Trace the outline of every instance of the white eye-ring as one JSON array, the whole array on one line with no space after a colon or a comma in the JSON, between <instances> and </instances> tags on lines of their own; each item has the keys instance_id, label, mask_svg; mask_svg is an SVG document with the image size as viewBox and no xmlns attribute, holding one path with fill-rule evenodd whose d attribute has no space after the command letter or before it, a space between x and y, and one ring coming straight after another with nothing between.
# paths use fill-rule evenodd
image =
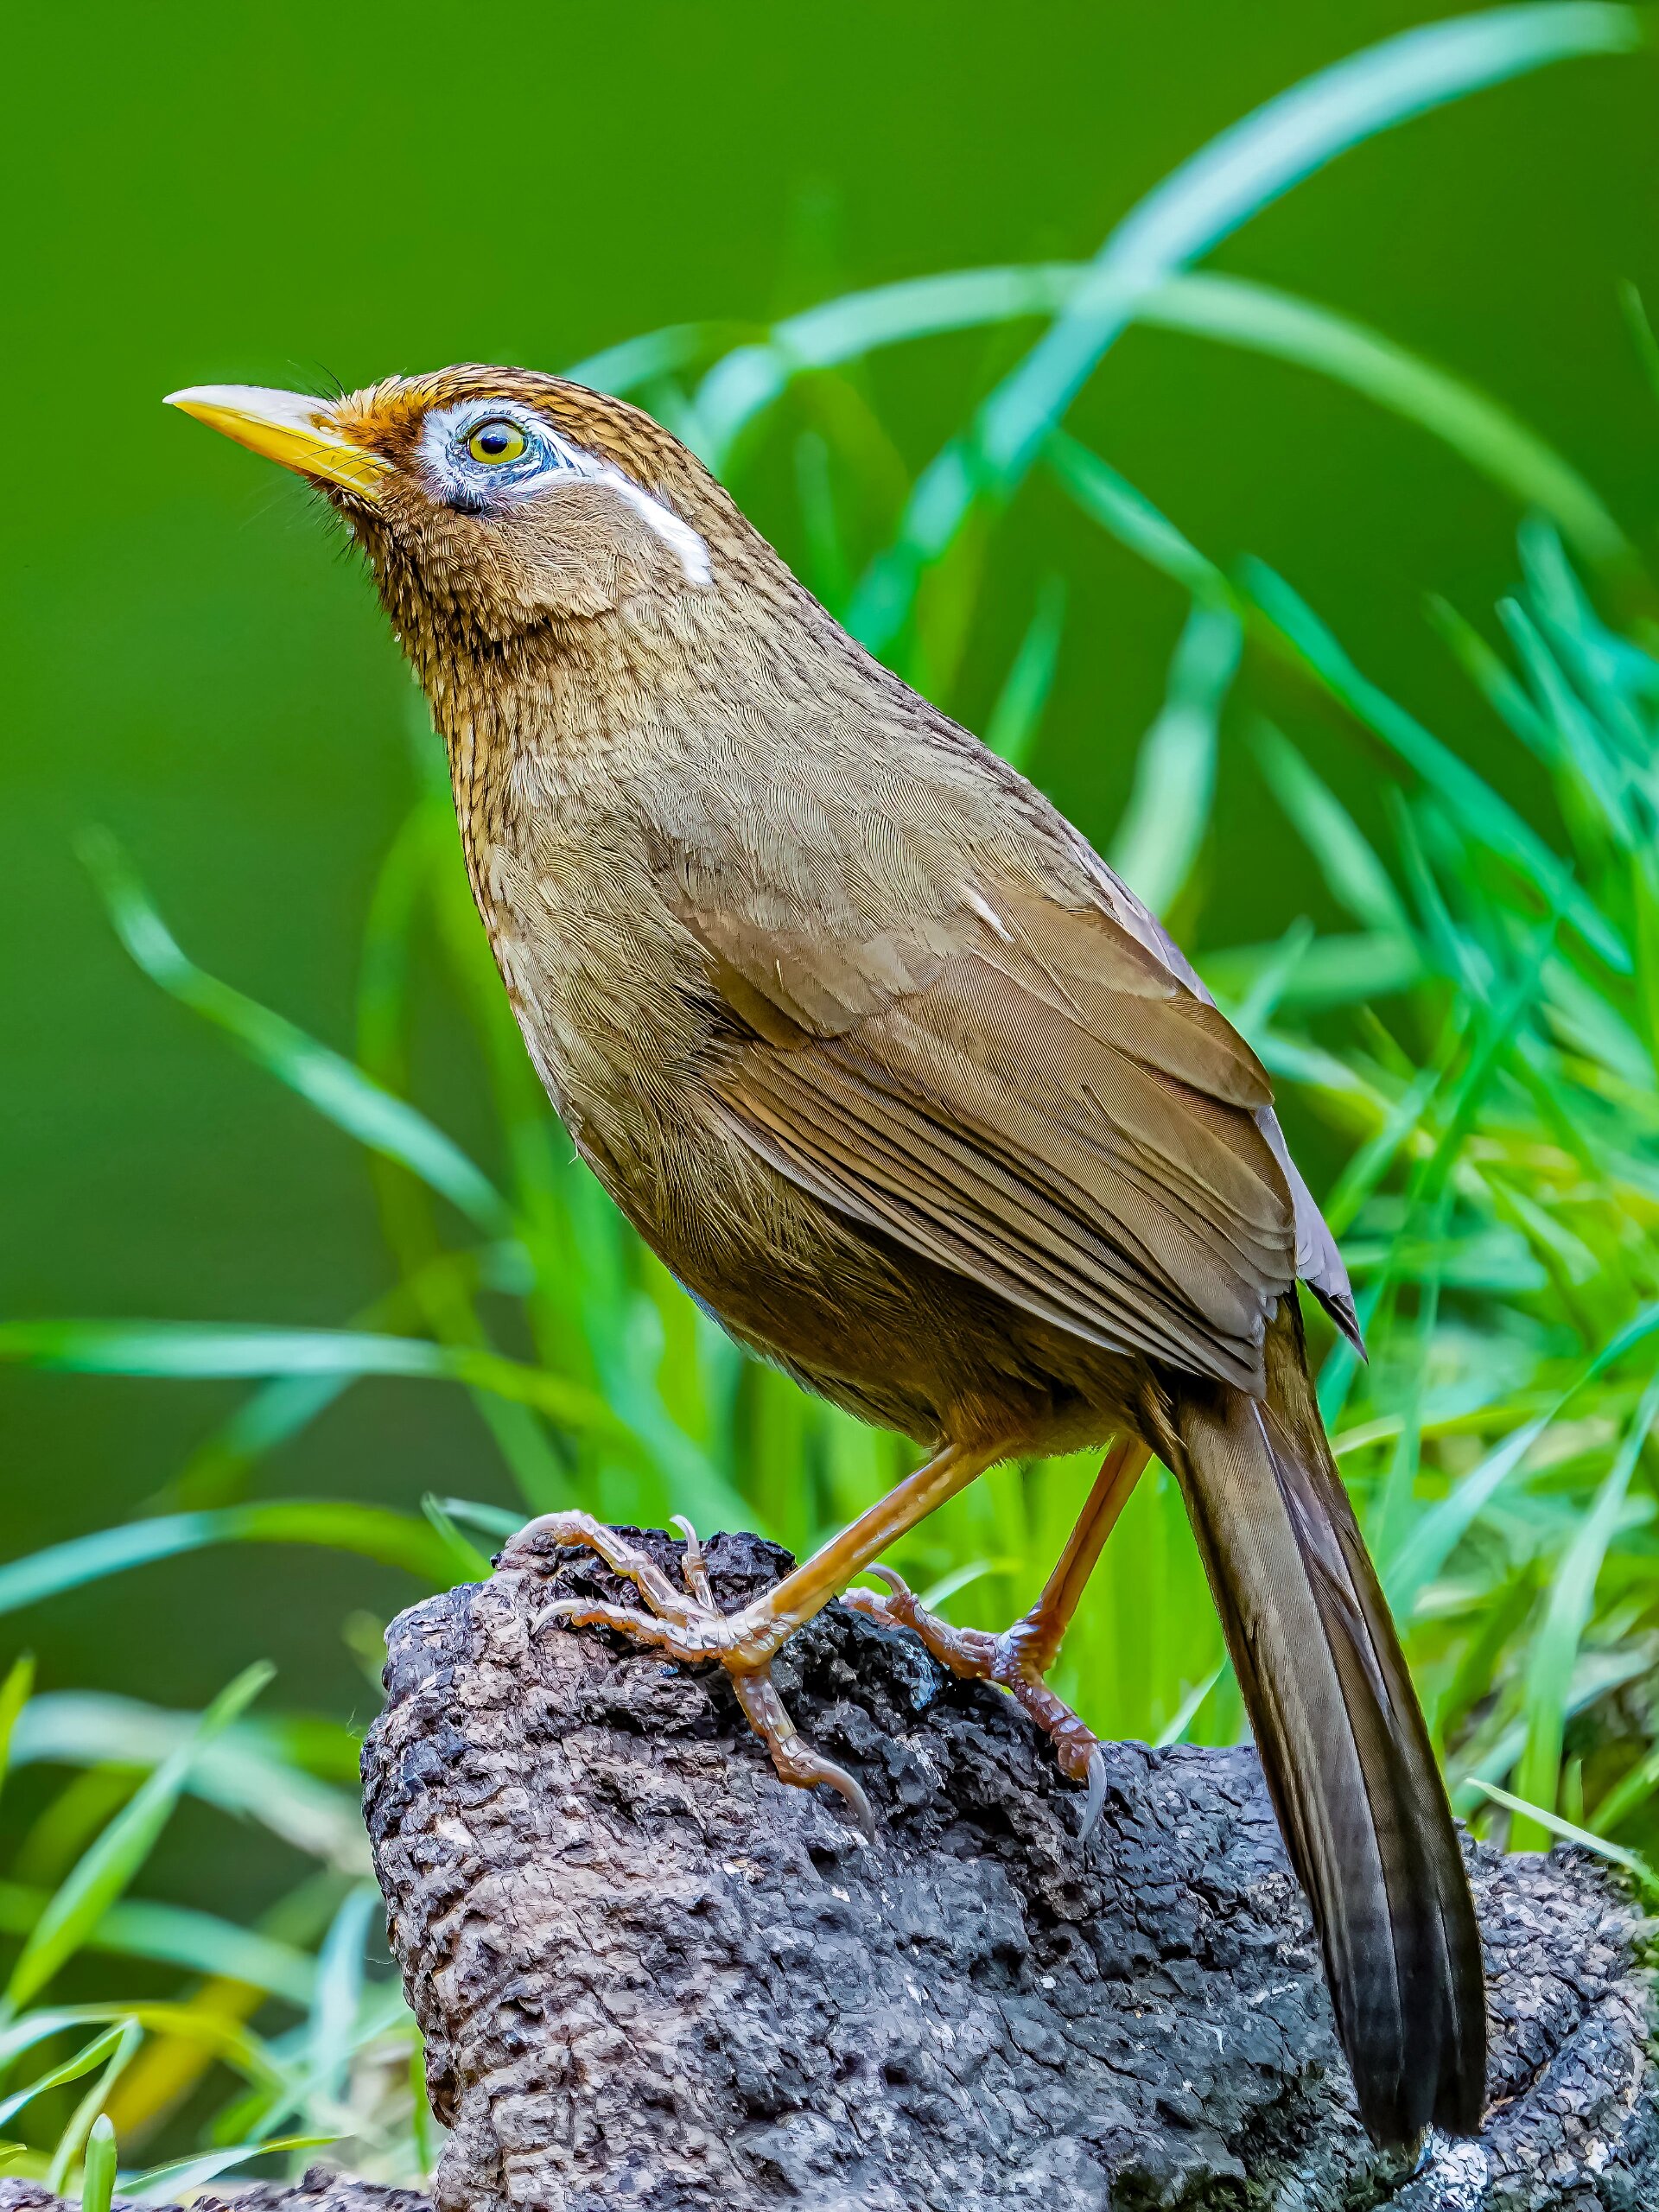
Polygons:
<instances>
[{"instance_id":1,"label":"white eye-ring","mask_svg":"<svg viewBox=\"0 0 1659 2212\"><path fill-rule=\"evenodd\" d=\"M420 451L425 472L441 497L465 507L475 507L541 488L542 479L563 468L578 472L577 454L535 411L507 401L472 401L431 411L423 423Z\"/></svg>"},{"instance_id":2,"label":"white eye-ring","mask_svg":"<svg viewBox=\"0 0 1659 2212\"><path fill-rule=\"evenodd\" d=\"M479 512L543 494L563 479L601 483L617 492L674 553L688 583L701 589L712 581L709 549L700 533L620 467L568 440L536 411L512 402L483 399L434 410L425 417L420 448L422 462L440 498L464 510Z\"/></svg>"}]
</instances>

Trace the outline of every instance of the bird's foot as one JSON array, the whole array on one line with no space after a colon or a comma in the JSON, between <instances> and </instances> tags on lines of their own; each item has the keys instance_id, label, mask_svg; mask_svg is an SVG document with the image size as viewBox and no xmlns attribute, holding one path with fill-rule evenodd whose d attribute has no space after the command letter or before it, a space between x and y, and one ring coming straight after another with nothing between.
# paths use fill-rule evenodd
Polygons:
<instances>
[{"instance_id":1,"label":"bird's foot","mask_svg":"<svg viewBox=\"0 0 1659 2212\"><path fill-rule=\"evenodd\" d=\"M959 1677L987 1681L1005 1689L1052 1741L1063 1774L1088 1789L1077 1840L1086 1842L1104 1808L1106 1766L1098 1738L1042 1678L1055 1657L1056 1637L1039 1610L1001 1634L955 1626L926 1609L897 1573L882 1566L868 1569L889 1585L886 1594L862 1589L845 1591L842 1602L874 1621L911 1628L936 1658Z\"/></svg>"},{"instance_id":2,"label":"bird's foot","mask_svg":"<svg viewBox=\"0 0 1659 2212\"><path fill-rule=\"evenodd\" d=\"M874 1841L874 1815L859 1783L842 1767L814 1752L799 1735L771 1679L770 1662L795 1625L772 1615L763 1599L734 1614L722 1614L715 1605L702 1547L689 1520L674 1517L686 1541L681 1567L684 1587L678 1590L656 1562L615 1531L583 1511L565 1511L539 1516L507 1541L497 1563L503 1567L543 1566L547 1548L589 1549L636 1588L647 1610L579 1599L560 1599L542 1608L531 1624L534 1631L556 1618L576 1626L604 1625L684 1665L717 1660L726 1669L743 1712L766 1746L781 1781L807 1789L822 1782L842 1796L856 1825Z\"/></svg>"}]
</instances>

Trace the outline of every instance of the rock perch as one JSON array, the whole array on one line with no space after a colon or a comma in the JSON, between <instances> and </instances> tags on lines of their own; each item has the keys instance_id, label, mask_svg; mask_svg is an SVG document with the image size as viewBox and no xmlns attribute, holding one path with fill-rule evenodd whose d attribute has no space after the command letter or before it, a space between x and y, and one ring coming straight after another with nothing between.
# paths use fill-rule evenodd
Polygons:
<instances>
[{"instance_id":1,"label":"rock perch","mask_svg":"<svg viewBox=\"0 0 1659 2212\"><path fill-rule=\"evenodd\" d=\"M776 1676L803 1732L862 1780L880 1823L874 1848L849 1830L833 1801L780 1786L718 1671L686 1673L598 1632L531 1623L553 1595L633 1596L589 1554L568 1554L427 1601L391 1628L386 1704L363 1757L367 1817L407 1991L425 2031L433 2107L451 2133L433 2190L439 2212L969 2212L1394 2207L1404 2212L1649 2212L1659 2204L1659 2115L1641 1914L1602 1866L1579 1853L1508 1858L1470 1847L1491 1980L1493 2112L1480 2144L1429 2143L1416 2171L1371 2147L1356 2119L1307 1920L1250 1752L1112 1747L1107 1811L1086 1851L1075 1840L1080 1797L1006 1698L945 1675L912 1638L833 1606L785 1650ZM739 1605L788 1564L776 1547L731 1535L707 1548L720 1602ZM677 1541L645 1539L674 1572Z\"/></svg>"}]
</instances>

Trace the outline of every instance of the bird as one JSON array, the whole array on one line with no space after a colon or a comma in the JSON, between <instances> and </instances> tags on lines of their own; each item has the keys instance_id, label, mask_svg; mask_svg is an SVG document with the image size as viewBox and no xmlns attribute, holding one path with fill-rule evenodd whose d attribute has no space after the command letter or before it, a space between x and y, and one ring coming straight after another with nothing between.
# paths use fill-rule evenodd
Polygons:
<instances>
[{"instance_id":1,"label":"bird","mask_svg":"<svg viewBox=\"0 0 1659 2212\"><path fill-rule=\"evenodd\" d=\"M354 539L445 743L470 887L528 1052L576 1150L663 1263L740 1344L842 1408L914 1440L924 1459L891 1493L739 1612L721 1614L689 1522L680 1588L627 1537L574 1510L530 1523L503 1559L586 1547L636 1586L639 1606L567 1599L550 1612L612 1627L678 1663L719 1662L784 1782L829 1785L868 1824L859 1784L799 1737L769 1672L787 1638L838 1595L878 1620L907 1624L957 1674L1001 1683L1051 1737L1064 1772L1101 1795L1099 1744L1043 1680L1110 1529L1150 1456L1173 1472L1186 1504L1290 1859L1310 1905L1362 2121L1379 2143L1479 2130L1487 2036L1478 1925L1449 1803L1393 1623L1323 1428L1310 1376L1299 1282L1363 1351L1347 1273L1281 1133L1268 1074L1156 918L1033 784L866 652L807 590L686 444L633 405L541 372L467 364L328 398L244 385L193 386L168 403L308 480ZM930 1613L880 1557L906 1531L1001 1459L1103 1449L1102 1471L1036 1607L1000 1636L952 1627Z\"/></svg>"}]
</instances>

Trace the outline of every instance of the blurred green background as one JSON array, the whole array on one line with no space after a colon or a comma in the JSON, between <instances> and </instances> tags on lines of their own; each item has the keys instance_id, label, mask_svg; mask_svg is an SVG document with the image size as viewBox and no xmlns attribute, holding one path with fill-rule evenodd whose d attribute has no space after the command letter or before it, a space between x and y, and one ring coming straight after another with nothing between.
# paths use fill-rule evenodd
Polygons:
<instances>
[{"instance_id":1,"label":"blurred green background","mask_svg":"<svg viewBox=\"0 0 1659 2212\"><path fill-rule=\"evenodd\" d=\"M559 368L660 325L715 321L736 341L779 316L868 286L993 263L1086 259L1137 197L1222 128L1300 78L1433 11L1295 0L1131 0L1027 14L983 5L494 7L486 16L412 1L383 21L296 10L63 8L20 22L5 166L11 215L6 801L0 811L0 941L7 947L0 1318L99 1316L340 1326L393 1281L375 1189L358 1147L135 972L73 849L89 824L115 832L188 953L348 1055L376 875L420 788L419 715L371 592L301 486L161 408L165 391L207 380L351 385L466 359ZM1659 69L1643 54L1568 61L1463 99L1363 143L1249 221L1203 263L1344 311L1493 393L1581 470L1644 556L1659 512L1659 411L1619 288L1659 303ZM1486 710L1424 618L1424 594L1442 594L1496 641L1491 608L1516 582L1517 502L1420 429L1320 376L1174 332L1130 329L1067 420L1223 569L1257 554L1311 601L1353 657L1560 846L1561 779ZM1109 847L1186 613L1185 597L1038 477L985 529L893 655L972 728L987 728L1052 575L1066 580L1066 617L1028 770L1101 846ZM198 1709L248 1661L276 1661L281 1704L360 1726L372 1711L372 1624L426 1586L415 1576L342 1554L233 1546L82 1584L3 1621L39 1654L41 1683ZM1038 334L1030 321L900 347L810 391L740 446L732 477L749 510L829 594L806 474L830 470L859 567L889 536L913 478ZM0 1370L8 1558L124 1522L159 1497L249 1386ZM252 1494L369 1500L416 1513L426 1492L519 1509L523 1499L467 1396L438 1382L361 1381L255 1471ZM1351 925L1229 710L1202 849L1173 912L1192 950L1209 953ZM1530 1550L1509 1529L1503 1634L1437 1651L1458 1730L1503 1675L1505 1726L1525 1700L1531 1606L1594 1500L1647 1580L1601 1592L1609 1641L1645 1652L1656 1602L1650 1516L1605 1489L1630 1390L1582 1446L1579 1485ZM513 1172L500 1109L427 944L410 989L410 1093L494 1177ZM1392 867L1398 839L1382 752L1269 667L1257 690ZM278 1847L267 1837L223 1854L197 1804L168 1835L150 1888L244 1916L270 1897ZM815 1504L798 1529L770 1505L806 1434L770 1401L747 1407L738 1463L774 1457L743 1494L796 1538L865 1482L814 1429ZM1651 1288L1645 1255L1611 1304L1506 1309L1490 1338L1547 1361L1592 1354ZM1011 1537L1001 1492L962 1617L1001 1620L1064 1525L1065 1485ZM1363 1110L1315 1111L1289 1082L1284 1118L1320 1191L1372 1128ZM1363 1405L1411 1498L1422 1422L1399 1355ZM39 1773L8 1799L43 1878L123 1796L118 1780L42 1840ZM1194 1573L1169 1552L1167 1592L1203 1615L1173 1688L1203 1694L1212 1630ZM1599 580L1605 609L1646 644L1656 598L1632 559ZM1442 1280L1407 1258L1402 1324L1434 1340ZM1427 1065L1448 997L1443 976L1395 1026ZM1173 1726L1123 1675L1105 1703L1122 1726ZM1411 1207L1384 1198L1363 1222L1374 1257ZM1262 1020L1273 1010L1260 960L1230 971ZM1423 1474L1431 1502L1470 1465L1447 1446ZM1650 1092L1619 1106L1637 1149L1655 1137ZM1483 997L1453 976L1452 1030ZM678 1418L702 1382L664 1382Z\"/></svg>"}]
</instances>

